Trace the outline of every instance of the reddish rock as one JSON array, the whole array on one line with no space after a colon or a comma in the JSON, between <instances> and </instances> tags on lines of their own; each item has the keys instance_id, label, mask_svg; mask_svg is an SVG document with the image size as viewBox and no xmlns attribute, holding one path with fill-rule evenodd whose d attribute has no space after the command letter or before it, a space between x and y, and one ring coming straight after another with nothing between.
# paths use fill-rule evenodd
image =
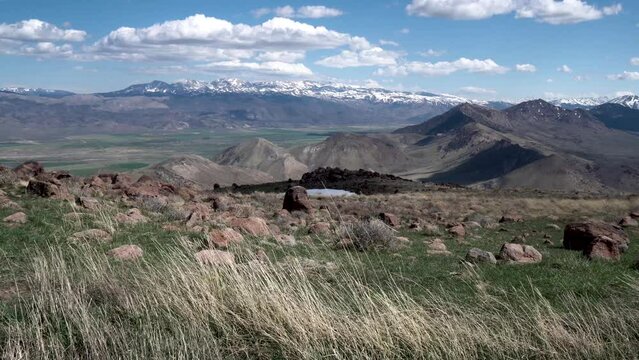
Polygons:
<instances>
[{"instance_id":1,"label":"reddish rock","mask_svg":"<svg viewBox=\"0 0 639 360\"><path fill-rule=\"evenodd\" d=\"M312 206L308 197L307 191L304 187L298 186L294 186L287 190L284 199L283 205L283 209L287 210L290 212L297 211L301 211L308 212L312 210Z\"/></svg>"},{"instance_id":2,"label":"reddish rock","mask_svg":"<svg viewBox=\"0 0 639 360\"><path fill-rule=\"evenodd\" d=\"M37 176L43 173L44 169L40 163L36 161L28 161L18 166L13 170L16 175L22 180L28 180Z\"/></svg>"},{"instance_id":3,"label":"reddish rock","mask_svg":"<svg viewBox=\"0 0 639 360\"><path fill-rule=\"evenodd\" d=\"M139 209L134 208L129 210L124 214L120 213L115 216L115 220L120 223L125 224L134 224L143 223L149 220L143 215Z\"/></svg>"},{"instance_id":4,"label":"reddish rock","mask_svg":"<svg viewBox=\"0 0 639 360\"><path fill-rule=\"evenodd\" d=\"M500 218L499 223L505 223L522 222L525 220L524 219L521 215L510 213L506 214L505 214Z\"/></svg>"},{"instance_id":5,"label":"reddish rock","mask_svg":"<svg viewBox=\"0 0 639 360\"><path fill-rule=\"evenodd\" d=\"M507 243L502 246L499 254L499 258L510 263L519 263L523 264L532 263L538 263L542 261L542 254L533 247L528 245Z\"/></svg>"},{"instance_id":6,"label":"reddish rock","mask_svg":"<svg viewBox=\"0 0 639 360\"><path fill-rule=\"evenodd\" d=\"M619 221L619 225L622 227L637 227L639 226L639 222L634 218L630 216L626 216Z\"/></svg>"},{"instance_id":7,"label":"reddish rock","mask_svg":"<svg viewBox=\"0 0 639 360\"><path fill-rule=\"evenodd\" d=\"M235 218L231 219L230 224L233 228L252 236L270 236L270 229L268 225L264 219L256 217L249 217L247 218Z\"/></svg>"},{"instance_id":8,"label":"reddish rock","mask_svg":"<svg viewBox=\"0 0 639 360\"><path fill-rule=\"evenodd\" d=\"M379 219L381 220L388 225L392 227L399 227L401 224L399 217L394 214L385 212L379 214Z\"/></svg>"},{"instance_id":9,"label":"reddish rock","mask_svg":"<svg viewBox=\"0 0 639 360\"><path fill-rule=\"evenodd\" d=\"M227 248L231 244L236 244L241 242L245 239L241 234L231 228L226 228L222 229L215 229L209 232L208 237L209 244L215 247L222 248Z\"/></svg>"},{"instance_id":10,"label":"reddish rock","mask_svg":"<svg viewBox=\"0 0 639 360\"><path fill-rule=\"evenodd\" d=\"M309 234L320 235L328 235L332 232L330 223L324 222L319 222L312 224L309 228Z\"/></svg>"},{"instance_id":11,"label":"reddish rock","mask_svg":"<svg viewBox=\"0 0 639 360\"><path fill-rule=\"evenodd\" d=\"M591 241L583 251L583 254L588 258L592 260L596 259L600 259L616 261L620 259L621 255L620 248L617 241L605 236L599 236L592 241Z\"/></svg>"},{"instance_id":12,"label":"reddish rock","mask_svg":"<svg viewBox=\"0 0 639 360\"><path fill-rule=\"evenodd\" d=\"M591 243L601 237L606 237L617 243L619 248L622 252L626 250L630 241L628 236L621 227L614 225L602 223L589 222L587 223L573 223L565 226L564 233L563 245L565 249L583 251L590 246Z\"/></svg>"},{"instance_id":13,"label":"reddish rock","mask_svg":"<svg viewBox=\"0 0 639 360\"><path fill-rule=\"evenodd\" d=\"M3 220L5 223L14 224L23 224L27 223L28 219L26 214L23 212L18 212L4 218Z\"/></svg>"},{"instance_id":14,"label":"reddish rock","mask_svg":"<svg viewBox=\"0 0 639 360\"><path fill-rule=\"evenodd\" d=\"M204 206L201 204L197 204L193 209L189 215L187 219L186 224L187 228L191 228L204 222L209 220L211 212L208 206Z\"/></svg>"},{"instance_id":15,"label":"reddish rock","mask_svg":"<svg viewBox=\"0 0 639 360\"><path fill-rule=\"evenodd\" d=\"M97 199L90 197L82 196L76 198L76 204L88 210L96 210L100 207L100 203Z\"/></svg>"},{"instance_id":16,"label":"reddish rock","mask_svg":"<svg viewBox=\"0 0 639 360\"><path fill-rule=\"evenodd\" d=\"M231 266L235 264L235 259L234 254L225 251L217 250L202 250L194 255L197 262L203 265L216 266Z\"/></svg>"},{"instance_id":17,"label":"reddish rock","mask_svg":"<svg viewBox=\"0 0 639 360\"><path fill-rule=\"evenodd\" d=\"M458 224L451 226L448 230L449 233L459 237L463 237L467 234L466 233L465 227L461 224Z\"/></svg>"},{"instance_id":18,"label":"reddish rock","mask_svg":"<svg viewBox=\"0 0 639 360\"><path fill-rule=\"evenodd\" d=\"M61 193L60 188L56 185L51 183L38 180L30 180L27 186L27 192L34 195L47 198L54 197Z\"/></svg>"},{"instance_id":19,"label":"reddish rock","mask_svg":"<svg viewBox=\"0 0 639 360\"><path fill-rule=\"evenodd\" d=\"M143 250L139 246L135 245L124 245L110 250L107 254L112 257L121 260L135 260L143 256Z\"/></svg>"}]
</instances>

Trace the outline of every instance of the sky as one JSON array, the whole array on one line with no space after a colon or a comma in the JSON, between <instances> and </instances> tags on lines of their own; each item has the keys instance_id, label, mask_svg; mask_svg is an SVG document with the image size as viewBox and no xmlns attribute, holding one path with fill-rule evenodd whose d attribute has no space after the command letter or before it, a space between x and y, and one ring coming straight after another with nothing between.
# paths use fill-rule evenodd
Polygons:
<instances>
[{"instance_id":1,"label":"sky","mask_svg":"<svg viewBox=\"0 0 639 360\"><path fill-rule=\"evenodd\" d=\"M0 0L0 87L18 86L68 90L83 93L111 91L157 79L169 82L188 79L209 81L221 78L238 78L246 80L300 80L333 81L362 86L452 94L476 99L513 101L534 98L613 96L639 92L639 0L373 0L264 1L250 0L228 1L200 0Z\"/></svg>"}]
</instances>

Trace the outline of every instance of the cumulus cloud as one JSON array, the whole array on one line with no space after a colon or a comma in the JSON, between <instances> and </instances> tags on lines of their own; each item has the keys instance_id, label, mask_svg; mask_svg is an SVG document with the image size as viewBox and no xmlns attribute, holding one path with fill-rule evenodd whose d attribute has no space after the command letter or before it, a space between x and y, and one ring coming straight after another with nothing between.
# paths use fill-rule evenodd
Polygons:
<instances>
[{"instance_id":1,"label":"cumulus cloud","mask_svg":"<svg viewBox=\"0 0 639 360\"><path fill-rule=\"evenodd\" d=\"M568 73L572 73L573 70L567 65L566 66L565 64L556 69L559 72Z\"/></svg>"},{"instance_id":2,"label":"cumulus cloud","mask_svg":"<svg viewBox=\"0 0 639 360\"><path fill-rule=\"evenodd\" d=\"M465 86L467 87L462 87L460 90L461 93L479 95L492 95L497 93L495 90L478 87L472 86Z\"/></svg>"},{"instance_id":3,"label":"cumulus cloud","mask_svg":"<svg viewBox=\"0 0 639 360\"><path fill-rule=\"evenodd\" d=\"M444 50L439 50L429 49L425 51L418 53L422 56L427 57L438 57L443 55L447 52Z\"/></svg>"},{"instance_id":4,"label":"cumulus cloud","mask_svg":"<svg viewBox=\"0 0 639 360\"><path fill-rule=\"evenodd\" d=\"M399 46L399 44L398 43L394 41L381 39L379 42L380 45L387 46Z\"/></svg>"},{"instance_id":5,"label":"cumulus cloud","mask_svg":"<svg viewBox=\"0 0 639 360\"><path fill-rule=\"evenodd\" d=\"M533 73L537 71L537 69L535 65L529 64L517 64L516 67L516 71L521 72Z\"/></svg>"},{"instance_id":6,"label":"cumulus cloud","mask_svg":"<svg viewBox=\"0 0 639 360\"><path fill-rule=\"evenodd\" d=\"M461 58L452 62L446 61L433 63L429 62L419 62L415 61L396 66L391 66L380 69L376 72L377 75L386 76L411 75L436 76L450 75L454 73L463 71L471 73L502 74L508 71L508 68L500 65L491 59L473 59Z\"/></svg>"},{"instance_id":7,"label":"cumulus cloud","mask_svg":"<svg viewBox=\"0 0 639 360\"><path fill-rule=\"evenodd\" d=\"M270 51L268 52L263 52L258 54L255 58L260 61L268 61L266 62L272 61L279 62L292 63L297 62L305 58L305 51Z\"/></svg>"},{"instance_id":8,"label":"cumulus cloud","mask_svg":"<svg viewBox=\"0 0 639 360\"><path fill-rule=\"evenodd\" d=\"M635 57L630 60L631 65L635 66L639 66L639 57Z\"/></svg>"},{"instance_id":9,"label":"cumulus cloud","mask_svg":"<svg viewBox=\"0 0 639 360\"><path fill-rule=\"evenodd\" d=\"M3 23L0 24L0 39L20 41L47 42L55 42L59 41L70 42L76 42L83 41L87 34L85 31L70 29L61 29L52 24L36 19L30 19L11 24Z\"/></svg>"},{"instance_id":10,"label":"cumulus cloud","mask_svg":"<svg viewBox=\"0 0 639 360\"><path fill-rule=\"evenodd\" d=\"M395 65L399 56L396 52L388 51L378 47L371 47L369 48L355 51L351 50L345 50L337 55L324 58L316 62L316 64L328 67L339 68L373 66L384 66Z\"/></svg>"},{"instance_id":11,"label":"cumulus cloud","mask_svg":"<svg viewBox=\"0 0 639 360\"><path fill-rule=\"evenodd\" d=\"M541 22L552 24L569 24L600 19L605 16L616 15L622 11L622 4L614 4L600 8L581 0L450 0L412 0L406 9L410 15L426 17L440 17L461 20L477 20L489 18L498 15L510 14L514 12L517 18L529 18Z\"/></svg>"},{"instance_id":12,"label":"cumulus cloud","mask_svg":"<svg viewBox=\"0 0 639 360\"><path fill-rule=\"evenodd\" d=\"M198 66L200 70L219 73L220 72L227 72L240 73L244 72L249 73L254 73L266 75L286 76L295 77L308 77L313 75L312 71L303 64L299 63L289 63L274 61L258 63L260 62L245 62L238 60L214 62Z\"/></svg>"},{"instance_id":13,"label":"cumulus cloud","mask_svg":"<svg viewBox=\"0 0 639 360\"><path fill-rule=\"evenodd\" d=\"M632 80L636 81L639 80L639 72L634 72L624 71L623 73L617 74L608 75L608 79L613 80Z\"/></svg>"},{"instance_id":14,"label":"cumulus cloud","mask_svg":"<svg viewBox=\"0 0 639 360\"><path fill-rule=\"evenodd\" d=\"M257 9L252 12L255 17L261 17L272 14L280 17L293 18L308 18L315 19L340 16L344 14L341 10L320 5L303 6L296 9L289 5L275 8L263 8Z\"/></svg>"}]
</instances>

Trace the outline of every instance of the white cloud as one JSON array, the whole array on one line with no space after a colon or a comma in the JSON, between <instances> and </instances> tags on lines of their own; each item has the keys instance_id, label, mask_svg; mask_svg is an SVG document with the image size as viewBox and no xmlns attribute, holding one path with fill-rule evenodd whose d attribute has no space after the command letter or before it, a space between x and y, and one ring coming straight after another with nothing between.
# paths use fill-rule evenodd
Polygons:
<instances>
[{"instance_id":1,"label":"white cloud","mask_svg":"<svg viewBox=\"0 0 639 360\"><path fill-rule=\"evenodd\" d=\"M408 28L402 28L401 30L400 28L400 33L403 34L408 34L410 33L410 29Z\"/></svg>"},{"instance_id":2,"label":"white cloud","mask_svg":"<svg viewBox=\"0 0 639 360\"><path fill-rule=\"evenodd\" d=\"M399 44L397 42L389 40L380 39L379 43L383 46L399 46Z\"/></svg>"},{"instance_id":3,"label":"white cloud","mask_svg":"<svg viewBox=\"0 0 639 360\"><path fill-rule=\"evenodd\" d=\"M521 72L533 73L537 71L537 67L531 64L517 64L516 67L516 71Z\"/></svg>"},{"instance_id":4,"label":"white cloud","mask_svg":"<svg viewBox=\"0 0 639 360\"><path fill-rule=\"evenodd\" d=\"M633 81L639 80L639 72L634 72L624 71L624 72L620 74L616 74L608 75L608 79L613 80L635 80Z\"/></svg>"},{"instance_id":5,"label":"white cloud","mask_svg":"<svg viewBox=\"0 0 639 360\"><path fill-rule=\"evenodd\" d=\"M453 19L468 20L475 20L488 18L497 15L509 13L514 10L514 0L413 0L406 8L410 15L426 17L441 17Z\"/></svg>"},{"instance_id":6,"label":"white cloud","mask_svg":"<svg viewBox=\"0 0 639 360\"><path fill-rule=\"evenodd\" d=\"M425 62L410 62L397 66L391 66L377 70L376 75L388 76L409 75L439 76L448 75L458 72L463 71L473 73L502 74L510 70L498 64L493 59L473 59L461 58L452 62L444 61L435 63Z\"/></svg>"},{"instance_id":7,"label":"white cloud","mask_svg":"<svg viewBox=\"0 0 639 360\"><path fill-rule=\"evenodd\" d=\"M61 29L49 23L36 19L30 19L11 24L0 23L0 39L22 41L47 42L55 42L59 41L72 42L76 42L83 41L87 34L85 31L70 29Z\"/></svg>"},{"instance_id":8,"label":"white cloud","mask_svg":"<svg viewBox=\"0 0 639 360\"><path fill-rule=\"evenodd\" d=\"M478 87L471 86L467 86L460 89L460 92L468 94L481 95L490 95L498 93L495 90Z\"/></svg>"},{"instance_id":9,"label":"white cloud","mask_svg":"<svg viewBox=\"0 0 639 360\"><path fill-rule=\"evenodd\" d=\"M447 52L444 50L439 50L429 49L425 51L418 53L422 56L427 57L438 57L443 55Z\"/></svg>"},{"instance_id":10,"label":"white cloud","mask_svg":"<svg viewBox=\"0 0 639 360\"><path fill-rule=\"evenodd\" d=\"M294 64L274 61L270 62L264 62L260 63L256 62L243 62L239 60L231 60L233 61L214 62L198 66L199 70L214 72L228 72L239 73L237 72L255 73L265 75L285 76L296 77L309 77L313 75L312 71L303 64L298 63Z\"/></svg>"},{"instance_id":11,"label":"white cloud","mask_svg":"<svg viewBox=\"0 0 639 360\"><path fill-rule=\"evenodd\" d=\"M320 5L303 6L296 9L289 5L275 8L260 8L253 11L252 14L256 17L262 17L271 14L275 14L276 16L290 18L308 18L315 19L331 17L336 17L344 14L341 10Z\"/></svg>"},{"instance_id":12,"label":"white cloud","mask_svg":"<svg viewBox=\"0 0 639 360\"><path fill-rule=\"evenodd\" d=\"M557 69L558 72L568 73L572 73L573 70L568 66L564 64L558 68Z\"/></svg>"},{"instance_id":13,"label":"white cloud","mask_svg":"<svg viewBox=\"0 0 639 360\"><path fill-rule=\"evenodd\" d=\"M273 61L291 63L297 62L305 58L305 51L271 51L269 52L263 52L258 54L255 58L260 61Z\"/></svg>"},{"instance_id":14,"label":"white cloud","mask_svg":"<svg viewBox=\"0 0 639 360\"><path fill-rule=\"evenodd\" d=\"M316 64L328 67L339 68L373 66L383 66L396 65L399 54L395 52L385 50L379 47L371 47L366 49L356 50L345 50L337 55L324 58L316 62Z\"/></svg>"},{"instance_id":15,"label":"white cloud","mask_svg":"<svg viewBox=\"0 0 639 360\"><path fill-rule=\"evenodd\" d=\"M630 60L631 65L635 66L639 66L639 57L635 57Z\"/></svg>"},{"instance_id":16,"label":"white cloud","mask_svg":"<svg viewBox=\"0 0 639 360\"><path fill-rule=\"evenodd\" d=\"M590 80L590 77L589 76L581 75L577 75L573 78L577 81L585 81Z\"/></svg>"},{"instance_id":17,"label":"white cloud","mask_svg":"<svg viewBox=\"0 0 639 360\"><path fill-rule=\"evenodd\" d=\"M615 97L629 96L636 95L633 92L629 91L618 91L615 93Z\"/></svg>"},{"instance_id":18,"label":"white cloud","mask_svg":"<svg viewBox=\"0 0 639 360\"><path fill-rule=\"evenodd\" d=\"M616 15L622 11L622 4L615 4L601 8L589 4L582 0L451 0L412 0L405 10L411 15L426 17L439 17L462 20L476 20L489 18L494 16L515 13L517 18L530 18L542 22L552 24L569 24L600 19L605 16Z\"/></svg>"},{"instance_id":19,"label":"white cloud","mask_svg":"<svg viewBox=\"0 0 639 360\"><path fill-rule=\"evenodd\" d=\"M548 83L553 83L554 81L554 79L550 78L549 78L545 81Z\"/></svg>"}]
</instances>

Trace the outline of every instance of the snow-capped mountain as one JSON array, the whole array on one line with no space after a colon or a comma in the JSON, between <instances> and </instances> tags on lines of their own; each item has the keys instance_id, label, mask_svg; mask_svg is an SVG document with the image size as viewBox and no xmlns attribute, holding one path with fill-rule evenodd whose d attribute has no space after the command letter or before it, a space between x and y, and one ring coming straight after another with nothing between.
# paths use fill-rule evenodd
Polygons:
<instances>
[{"instance_id":1,"label":"snow-capped mountain","mask_svg":"<svg viewBox=\"0 0 639 360\"><path fill-rule=\"evenodd\" d=\"M605 103L611 100L607 97L583 97L581 98L563 98L551 100L549 102L554 105L570 110L580 108L588 109Z\"/></svg>"},{"instance_id":2,"label":"snow-capped mountain","mask_svg":"<svg viewBox=\"0 0 639 360\"><path fill-rule=\"evenodd\" d=\"M608 102L610 103L617 104L630 108L634 109L639 110L639 96L637 95L626 95L624 96L618 97L613 99Z\"/></svg>"},{"instance_id":3,"label":"snow-capped mountain","mask_svg":"<svg viewBox=\"0 0 639 360\"><path fill-rule=\"evenodd\" d=\"M298 97L308 97L341 102L358 102L362 101L387 104L422 104L426 103L434 105L455 106L467 102L471 102L484 105L488 102L470 100L465 98L447 94L439 95L423 92L413 92L397 91L379 88L362 87L337 83L327 83L308 81L282 81L252 82L235 79L223 79L210 82L187 80L170 84L162 81L155 81L145 84L133 85L123 90L105 94L109 96L135 96L170 95L183 96L225 94L280 95L286 95Z\"/></svg>"},{"instance_id":4,"label":"snow-capped mountain","mask_svg":"<svg viewBox=\"0 0 639 360\"><path fill-rule=\"evenodd\" d=\"M47 97L62 97L72 95L74 95L74 93L66 91L60 90L56 90L37 88L12 87L11 87L4 87L0 88L0 92L10 93L22 95L42 96Z\"/></svg>"}]
</instances>

